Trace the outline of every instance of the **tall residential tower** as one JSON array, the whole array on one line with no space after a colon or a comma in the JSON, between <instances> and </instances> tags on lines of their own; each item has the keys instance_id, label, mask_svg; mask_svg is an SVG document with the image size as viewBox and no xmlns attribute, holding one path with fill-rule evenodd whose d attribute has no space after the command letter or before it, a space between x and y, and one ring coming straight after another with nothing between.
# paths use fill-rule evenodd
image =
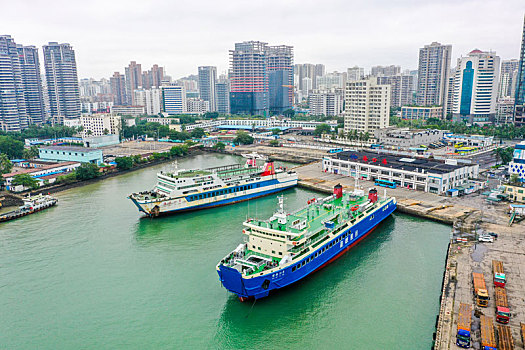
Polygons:
<instances>
[{"instance_id":1,"label":"tall residential tower","mask_svg":"<svg viewBox=\"0 0 525 350\"><path fill-rule=\"evenodd\" d=\"M429 45L425 45L419 52L418 80L417 87L417 96L416 101L419 106L443 106L443 110L446 110L446 98L448 77L450 66L451 53L452 49L451 45L443 45L437 42L434 42Z\"/></svg>"},{"instance_id":2,"label":"tall residential tower","mask_svg":"<svg viewBox=\"0 0 525 350\"><path fill-rule=\"evenodd\" d=\"M24 88L22 78L22 71L16 44L10 35L1 35L0 38L0 130L11 131L19 131L28 126L28 118L24 93Z\"/></svg>"},{"instance_id":3,"label":"tall residential tower","mask_svg":"<svg viewBox=\"0 0 525 350\"><path fill-rule=\"evenodd\" d=\"M198 80L199 94L201 99L209 102L209 111L213 112L217 111L217 105L216 101L217 97L216 91L217 69L213 66L199 66L198 69Z\"/></svg>"},{"instance_id":4,"label":"tall residential tower","mask_svg":"<svg viewBox=\"0 0 525 350\"><path fill-rule=\"evenodd\" d=\"M51 42L43 47L44 62L51 114L51 117L56 117L75 118L80 117L80 107L79 86L75 56L75 53L71 45L66 43L62 44L55 42Z\"/></svg>"}]
</instances>

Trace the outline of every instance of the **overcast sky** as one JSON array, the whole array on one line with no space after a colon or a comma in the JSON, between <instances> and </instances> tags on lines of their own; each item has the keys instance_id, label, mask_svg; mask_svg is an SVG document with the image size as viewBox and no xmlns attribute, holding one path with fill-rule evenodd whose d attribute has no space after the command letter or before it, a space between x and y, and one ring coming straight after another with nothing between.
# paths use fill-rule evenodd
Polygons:
<instances>
[{"instance_id":1,"label":"overcast sky","mask_svg":"<svg viewBox=\"0 0 525 350\"><path fill-rule=\"evenodd\" d=\"M115 71L122 71L131 59L141 63L143 70L155 63L165 67L168 74L175 78L197 73L198 65L216 65L220 73L228 68L228 50L232 49L235 42L254 40L264 41L272 45L284 44L294 46L296 63L324 63L328 71L342 71L351 66L358 65L367 69L375 65L399 64L404 69L417 69L418 48L435 41L453 45L453 67L459 55L464 55L474 48L496 51L502 59L519 58L525 4L525 0L448 0L444 1L392 0L197 0L89 0L85 1L69 0L0 0L0 34L11 34L18 44L41 46L49 41L68 42L75 48L79 78L92 77L96 78L109 77Z\"/></svg>"}]
</instances>

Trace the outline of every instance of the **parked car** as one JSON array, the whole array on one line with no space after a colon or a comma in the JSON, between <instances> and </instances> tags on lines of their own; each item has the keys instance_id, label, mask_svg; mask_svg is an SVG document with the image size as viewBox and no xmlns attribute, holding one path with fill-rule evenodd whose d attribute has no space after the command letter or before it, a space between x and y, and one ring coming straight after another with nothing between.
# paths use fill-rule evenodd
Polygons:
<instances>
[{"instance_id":1,"label":"parked car","mask_svg":"<svg viewBox=\"0 0 525 350\"><path fill-rule=\"evenodd\" d=\"M493 243L495 238L489 235L481 235L478 237L478 241L481 242Z\"/></svg>"},{"instance_id":2,"label":"parked car","mask_svg":"<svg viewBox=\"0 0 525 350\"><path fill-rule=\"evenodd\" d=\"M489 232L485 235L489 235L495 238L496 239L498 238L498 234L497 234L494 232Z\"/></svg>"}]
</instances>

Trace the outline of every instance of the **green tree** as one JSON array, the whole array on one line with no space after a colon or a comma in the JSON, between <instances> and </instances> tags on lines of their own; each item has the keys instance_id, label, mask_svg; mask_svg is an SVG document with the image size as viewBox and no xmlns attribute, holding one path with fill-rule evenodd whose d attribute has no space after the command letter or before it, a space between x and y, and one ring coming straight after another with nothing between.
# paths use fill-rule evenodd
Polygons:
<instances>
[{"instance_id":1,"label":"green tree","mask_svg":"<svg viewBox=\"0 0 525 350\"><path fill-rule=\"evenodd\" d=\"M2 153L0 153L0 174L3 174L10 173L13 167L13 165L6 154Z\"/></svg>"},{"instance_id":2,"label":"green tree","mask_svg":"<svg viewBox=\"0 0 525 350\"><path fill-rule=\"evenodd\" d=\"M222 142L219 142L217 143L212 147L216 150L223 151L225 149L226 145Z\"/></svg>"},{"instance_id":3,"label":"green tree","mask_svg":"<svg viewBox=\"0 0 525 350\"><path fill-rule=\"evenodd\" d=\"M254 140L255 139L246 132L241 130L239 130L238 132L237 130L236 136L233 143L246 145L250 144L253 144Z\"/></svg>"},{"instance_id":4,"label":"green tree","mask_svg":"<svg viewBox=\"0 0 525 350\"><path fill-rule=\"evenodd\" d=\"M281 132L281 130L277 128L275 128L270 131L272 131L272 135L279 135Z\"/></svg>"},{"instance_id":5,"label":"green tree","mask_svg":"<svg viewBox=\"0 0 525 350\"><path fill-rule=\"evenodd\" d=\"M96 164L90 163L82 163L75 171L77 180L87 180L95 178L99 176L100 174L99 168Z\"/></svg>"},{"instance_id":6,"label":"green tree","mask_svg":"<svg viewBox=\"0 0 525 350\"><path fill-rule=\"evenodd\" d=\"M7 155L9 159L22 158L24 149L24 143L15 139L10 136L0 136L0 153L3 153Z\"/></svg>"},{"instance_id":7,"label":"green tree","mask_svg":"<svg viewBox=\"0 0 525 350\"><path fill-rule=\"evenodd\" d=\"M272 139L269 143L270 146L274 147L278 147L280 146L280 142L278 140L274 139L273 141Z\"/></svg>"},{"instance_id":8,"label":"green tree","mask_svg":"<svg viewBox=\"0 0 525 350\"><path fill-rule=\"evenodd\" d=\"M26 159L30 159L37 158L39 155L38 147L36 146L32 146L28 149L24 149L23 154L23 158Z\"/></svg>"},{"instance_id":9,"label":"green tree","mask_svg":"<svg viewBox=\"0 0 525 350\"><path fill-rule=\"evenodd\" d=\"M283 114L285 117L292 118L293 118L295 114L295 111L292 109L288 109L284 111L283 110Z\"/></svg>"},{"instance_id":10,"label":"green tree","mask_svg":"<svg viewBox=\"0 0 525 350\"><path fill-rule=\"evenodd\" d=\"M109 133L109 131L106 127L103 131L104 136L105 135L108 135Z\"/></svg>"},{"instance_id":11,"label":"green tree","mask_svg":"<svg viewBox=\"0 0 525 350\"><path fill-rule=\"evenodd\" d=\"M519 180L519 178L518 174L511 174L509 180L510 184L518 184Z\"/></svg>"},{"instance_id":12,"label":"green tree","mask_svg":"<svg viewBox=\"0 0 525 350\"><path fill-rule=\"evenodd\" d=\"M15 175L11 183L12 186L17 186L21 185L32 190L39 188L39 184L38 180L34 179L34 178L27 174L17 174L19 175Z\"/></svg>"},{"instance_id":13,"label":"green tree","mask_svg":"<svg viewBox=\"0 0 525 350\"><path fill-rule=\"evenodd\" d=\"M324 123L316 126L314 133L317 136L321 136L322 134L329 133L331 132L331 128L328 124L324 124Z\"/></svg>"},{"instance_id":14,"label":"green tree","mask_svg":"<svg viewBox=\"0 0 525 350\"><path fill-rule=\"evenodd\" d=\"M132 158L130 157L116 157L115 160L118 169L123 170L131 169L133 167L134 163Z\"/></svg>"},{"instance_id":15,"label":"green tree","mask_svg":"<svg viewBox=\"0 0 525 350\"><path fill-rule=\"evenodd\" d=\"M512 147L507 147L505 148L496 148L494 151L497 161L501 161L502 164L508 164L513 158L513 151L514 151Z\"/></svg>"},{"instance_id":16,"label":"green tree","mask_svg":"<svg viewBox=\"0 0 525 350\"><path fill-rule=\"evenodd\" d=\"M191 137L194 138L199 139L205 136L206 134L203 128L196 128L191 131Z\"/></svg>"},{"instance_id":17,"label":"green tree","mask_svg":"<svg viewBox=\"0 0 525 350\"><path fill-rule=\"evenodd\" d=\"M204 117L206 118L215 119L213 118L218 118L219 114L218 112L206 112L205 114L204 112Z\"/></svg>"}]
</instances>

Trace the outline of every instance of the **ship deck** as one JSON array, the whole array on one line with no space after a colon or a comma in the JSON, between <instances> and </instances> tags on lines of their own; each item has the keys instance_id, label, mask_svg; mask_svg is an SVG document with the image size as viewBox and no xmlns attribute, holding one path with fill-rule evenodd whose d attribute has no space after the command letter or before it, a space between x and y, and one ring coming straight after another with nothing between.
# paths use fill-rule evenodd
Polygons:
<instances>
[{"instance_id":1,"label":"ship deck","mask_svg":"<svg viewBox=\"0 0 525 350\"><path fill-rule=\"evenodd\" d=\"M337 226L338 214L348 213L351 208L358 205L366 204L368 200L367 196L357 197L353 197L345 193L343 197L324 202L325 203L308 205L298 211L287 216L286 224L279 224L277 218L270 220L260 220L254 219L251 223L263 228L270 228L285 232L300 234L306 229L310 234L314 234L319 231L325 228L325 221L334 221L335 226ZM306 222L306 227L300 228L296 226L302 222Z\"/></svg>"}]
</instances>

